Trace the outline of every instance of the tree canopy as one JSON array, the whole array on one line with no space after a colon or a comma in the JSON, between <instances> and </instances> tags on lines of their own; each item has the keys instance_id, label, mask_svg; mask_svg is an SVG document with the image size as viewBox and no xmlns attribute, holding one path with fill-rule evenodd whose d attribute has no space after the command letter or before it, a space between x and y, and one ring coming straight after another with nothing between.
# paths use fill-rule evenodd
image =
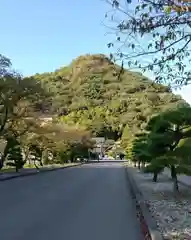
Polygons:
<instances>
[{"instance_id":1,"label":"tree canopy","mask_svg":"<svg viewBox=\"0 0 191 240\"><path fill-rule=\"evenodd\" d=\"M163 171L165 167L169 168L171 172L172 179L174 180L176 190L178 189L177 178L177 174L182 173L190 175L191 173L191 163L190 158L191 154L189 152L190 147L191 131L191 108L187 106L185 107L180 107L176 109L166 111L157 115L150 119L146 128L147 132L139 136L136 141L133 145L132 151L134 152L133 160L137 162L149 163L145 169L146 172L153 172L154 176L153 180L157 182L157 176L159 172Z\"/></svg>"},{"instance_id":2,"label":"tree canopy","mask_svg":"<svg viewBox=\"0 0 191 240\"><path fill-rule=\"evenodd\" d=\"M60 120L66 124L83 126L86 129L93 133L94 136L104 137L116 140L120 138L127 124L133 134L146 126L147 122L152 115L166 109L172 108L182 104L186 104L184 100L179 95L174 95L170 89L163 85L154 83L143 75L139 73L124 70L119 77L119 72L121 71L121 67L115 64L102 54L98 55L89 55L81 56L76 59L68 66L59 69L51 73L38 74L34 76L35 80L41 82L42 86L49 91L51 96L47 100L41 107L50 113L60 116Z\"/></svg>"},{"instance_id":3,"label":"tree canopy","mask_svg":"<svg viewBox=\"0 0 191 240\"><path fill-rule=\"evenodd\" d=\"M90 151L94 145L91 137L103 137L107 139L112 139L120 144L118 151L122 151L128 147L130 137L135 140L134 145L132 143L130 148L134 148L134 152L138 159L143 159L144 155L139 151L140 146L145 146L145 141L139 142L137 135L143 133L148 125L155 119L157 114L161 113L182 107L188 107L188 104L179 96L173 94L170 88L161 84L154 83L150 80L140 73L129 71L125 69L121 72L121 67L102 54L81 56L76 59L69 65L61 68L51 73L37 74L33 76L24 78L10 69L10 62L5 58L0 67L3 69L0 84L1 91L0 98L1 105L0 112L0 129L1 139L6 141L6 143L1 161L1 168L6 160L8 165L15 166L18 171L26 162L31 160L38 161L42 166L44 162L48 163L74 161L79 157L84 158L90 157ZM51 115L51 121L46 123L41 120ZM170 116L172 121L177 121L176 115L173 120L173 112ZM183 124L184 115L179 121ZM185 126L189 127L189 123Z\"/></svg>"},{"instance_id":4,"label":"tree canopy","mask_svg":"<svg viewBox=\"0 0 191 240\"><path fill-rule=\"evenodd\" d=\"M112 7L114 11L109 11L106 15L109 20L108 26L112 32L116 35L116 39L112 41L107 45L110 47L114 47L114 55L116 59L120 59L127 63L130 68L153 72L157 82L170 84L173 86L180 86L189 84L191 81L191 73L189 67L190 62L191 32L191 23L190 12L191 8L190 1L150 0L137 1L135 2L130 0L126 1L110 0L106 0ZM116 52L115 49L119 49Z\"/></svg>"}]
</instances>

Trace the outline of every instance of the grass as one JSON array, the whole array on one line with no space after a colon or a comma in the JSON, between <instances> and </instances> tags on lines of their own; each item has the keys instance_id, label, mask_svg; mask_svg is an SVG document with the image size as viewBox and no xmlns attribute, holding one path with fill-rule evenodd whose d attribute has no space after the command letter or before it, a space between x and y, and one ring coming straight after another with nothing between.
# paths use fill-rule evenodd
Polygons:
<instances>
[{"instance_id":1,"label":"grass","mask_svg":"<svg viewBox=\"0 0 191 240\"><path fill-rule=\"evenodd\" d=\"M9 167L2 167L4 168L0 170L0 173L10 173L15 172L15 168Z\"/></svg>"},{"instance_id":2,"label":"grass","mask_svg":"<svg viewBox=\"0 0 191 240\"><path fill-rule=\"evenodd\" d=\"M36 165L40 168L38 169L45 168L49 168L54 167L54 168L58 167L59 169L59 167L70 166L75 165L80 163L65 163L63 164L59 164L45 165L42 167L38 165ZM0 171L0 173L10 173L15 172L15 168L8 166L3 167ZM35 165L33 164L25 164L24 167L24 169L36 169Z\"/></svg>"}]
</instances>

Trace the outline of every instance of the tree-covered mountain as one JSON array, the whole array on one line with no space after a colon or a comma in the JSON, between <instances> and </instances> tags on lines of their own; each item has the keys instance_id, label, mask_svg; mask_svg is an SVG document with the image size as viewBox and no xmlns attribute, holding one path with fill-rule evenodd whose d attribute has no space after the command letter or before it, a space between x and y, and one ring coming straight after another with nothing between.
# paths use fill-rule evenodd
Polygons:
<instances>
[{"instance_id":1,"label":"tree-covered mountain","mask_svg":"<svg viewBox=\"0 0 191 240\"><path fill-rule=\"evenodd\" d=\"M95 136L103 136L117 140L127 129L133 134L145 128L148 121L153 115L160 112L186 103L180 96L174 95L169 87L154 83L150 80L140 73L132 72L124 69L110 61L105 55L99 55L89 55L81 56L76 59L69 65L50 73L36 74L33 78L41 82L42 86L50 93L50 97L48 97L46 102L43 101L39 104L42 111L48 111L49 114L56 114L65 123L73 125L79 125L91 131Z\"/></svg>"}]
</instances>

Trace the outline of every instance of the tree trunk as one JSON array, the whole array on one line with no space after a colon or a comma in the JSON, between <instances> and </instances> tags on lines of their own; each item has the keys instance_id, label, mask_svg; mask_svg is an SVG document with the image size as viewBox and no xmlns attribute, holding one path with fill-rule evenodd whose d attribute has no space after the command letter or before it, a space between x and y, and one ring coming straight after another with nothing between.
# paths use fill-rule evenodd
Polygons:
<instances>
[{"instance_id":1,"label":"tree trunk","mask_svg":"<svg viewBox=\"0 0 191 240\"><path fill-rule=\"evenodd\" d=\"M176 169L174 165L172 165L171 168L171 175L173 182L173 191L175 194L179 193L179 189L177 177Z\"/></svg>"},{"instance_id":2,"label":"tree trunk","mask_svg":"<svg viewBox=\"0 0 191 240\"><path fill-rule=\"evenodd\" d=\"M41 155L39 159L40 166L43 167L43 152L41 152Z\"/></svg>"},{"instance_id":3,"label":"tree trunk","mask_svg":"<svg viewBox=\"0 0 191 240\"><path fill-rule=\"evenodd\" d=\"M153 182L157 182L158 174L157 172L154 172L153 178Z\"/></svg>"},{"instance_id":4,"label":"tree trunk","mask_svg":"<svg viewBox=\"0 0 191 240\"><path fill-rule=\"evenodd\" d=\"M30 161L29 155L30 151L27 149L28 150L24 151L24 162L27 163L28 161L28 164L31 164L31 159Z\"/></svg>"},{"instance_id":5,"label":"tree trunk","mask_svg":"<svg viewBox=\"0 0 191 240\"><path fill-rule=\"evenodd\" d=\"M44 163L45 165L49 163L48 154L48 150L45 150L44 153L43 165Z\"/></svg>"},{"instance_id":6,"label":"tree trunk","mask_svg":"<svg viewBox=\"0 0 191 240\"><path fill-rule=\"evenodd\" d=\"M2 169L4 164L3 163L2 157L1 156L0 163L0 169Z\"/></svg>"},{"instance_id":7,"label":"tree trunk","mask_svg":"<svg viewBox=\"0 0 191 240\"><path fill-rule=\"evenodd\" d=\"M20 163L15 161L15 170L17 174L21 168Z\"/></svg>"},{"instance_id":8,"label":"tree trunk","mask_svg":"<svg viewBox=\"0 0 191 240\"><path fill-rule=\"evenodd\" d=\"M140 171L141 166L141 162L139 160L138 164L138 168Z\"/></svg>"},{"instance_id":9,"label":"tree trunk","mask_svg":"<svg viewBox=\"0 0 191 240\"><path fill-rule=\"evenodd\" d=\"M3 154L1 158L0 170L1 169L2 169L4 165L4 163L6 159L8 152L9 148L9 144L8 139L6 145L7 146L5 146Z\"/></svg>"},{"instance_id":10,"label":"tree trunk","mask_svg":"<svg viewBox=\"0 0 191 240\"><path fill-rule=\"evenodd\" d=\"M36 169L39 170L39 168L37 164L36 165L36 160L35 158L33 162Z\"/></svg>"},{"instance_id":11,"label":"tree trunk","mask_svg":"<svg viewBox=\"0 0 191 240\"><path fill-rule=\"evenodd\" d=\"M8 118L8 114L9 110L7 106L4 105L4 109L2 110L6 111L4 113L4 117L2 121L2 123L0 127L0 134L1 136L4 134L2 134L7 122Z\"/></svg>"},{"instance_id":12,"label":"tree trunk","mask_svg":"<svg viewBox=\"0 0 191 240\"><path fill-rule=\"evenodd\" d=\"M72 155L70 159L71 161L72 164L74 161L74 157Z\"/></svg>"}]
</instances>

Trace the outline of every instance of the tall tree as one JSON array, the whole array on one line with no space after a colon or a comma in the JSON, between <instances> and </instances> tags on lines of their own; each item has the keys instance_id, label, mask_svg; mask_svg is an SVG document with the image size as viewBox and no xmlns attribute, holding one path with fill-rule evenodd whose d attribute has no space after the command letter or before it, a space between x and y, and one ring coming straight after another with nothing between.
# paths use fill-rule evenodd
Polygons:
<instances>
[{"instance_id":1,"label":"tall tree","mask_svg":"<svg viewBox=\"0 0 191 240\"><path fill-rule=\"evenodd\" d=\"M19 119L25 117L25 118L29 116L34 114L34 109L36 108L36 104L39 100L40 97L44 97L45 92L44 91L39 83L33 79L29 78L22 79L21 77L15 76L5 76L1 78L0 79L0 107L1 105L0 113L0 134L3 134L5 129L14 122Z\"/></svg>"},{"instance_id":2,"label":"tall tree","mask_svg":"<svg viewBox=\"0 0 191 240\"><path fill-rule=\"evenodd\" d=\"M180 142L190 137L191 135L191 107L182 107L177 109L165 112L159 115L152 118L148 125L148 130L150 130L148 145L147 150L149 155L151 159L151 162L147 170L152 171L156 174L158 169L162 170L166 167L170 168L172 178L174 183L174 191L177 192L178 188L177 173L184 173L188 174L186 164L190 169L191 162L186 160L181 153L181 149L184 149L179 147Z\"/></svg>"},{"instance_id":3,"label":"tall tree","mask_svg":"<svg viewBox=\"0 0 191 240\"><path fill-rule=\"evenodd\" d=\"M39 110L37 103L46 96L45 90L42 87L40 83L36 80L32 78L27 78L23 79L20 75L15 72L11 70L11 62L7 58L0 56L0 137L6 140L7 144L11 137L17 138L29 131L34 121L31 121L30 117L35 115L35 111ZM1 161L0 168L3 168L3 163L7 155L7 147L5 147L3 155Z\"/></svg>"},{"instance_id":4,"label":"tall tree","mask_svg":"<svg viewBox=\"0 0 191 240\"><path fill-rule=\"evenodd\" d=\"M23 159L20 143L13 137L14 138L10 138L8 142L9 142L7 161L7 165L12 166L14 166L16 170L17 173L20 170L18 169L22 169L25 163L23 160Z\"/></svg>"}]
</instances>

